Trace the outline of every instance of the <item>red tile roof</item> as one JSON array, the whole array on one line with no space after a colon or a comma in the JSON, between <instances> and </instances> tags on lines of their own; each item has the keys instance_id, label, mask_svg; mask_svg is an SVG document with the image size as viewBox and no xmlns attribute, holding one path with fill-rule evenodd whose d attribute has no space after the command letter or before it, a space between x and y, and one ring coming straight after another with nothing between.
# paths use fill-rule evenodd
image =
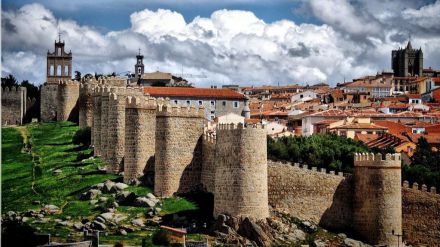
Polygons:
<instances>
[{"instance_id":1,"label":"red tile roof","mask_svg":"<svg viewBox=\"0 0 440 247\"><path fill-rule=\"evenodd\" d=\"M144 94L148 94L154 97L188 97L203 98L226 99L235 99L244 100L245 96L237 92L227 88L223 89L199 88L175 87L144 87Z\"/></svg>"},{"instance_id":2,"label":"red tile roof","mask_svg":"<svg viewBox=\"0 0 440 247\"><path fill-rule=\"evenodd\" d=\"M419 94L407 94L405 95L409 98L416 99L420 99L421 97L421 95Z\"/></svg>"}]
</instances>

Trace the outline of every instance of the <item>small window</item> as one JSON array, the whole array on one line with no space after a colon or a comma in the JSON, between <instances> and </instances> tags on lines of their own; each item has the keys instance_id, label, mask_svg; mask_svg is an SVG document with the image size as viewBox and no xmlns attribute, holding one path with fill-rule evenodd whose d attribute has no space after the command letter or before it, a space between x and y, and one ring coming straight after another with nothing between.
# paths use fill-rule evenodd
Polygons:
<instances>
[{"instance_id":1,"label":"small window","mask_svg":"<svg viewBox=\"0 0 440 247\"><path fill-rule=\"evenodd\" d=\"M191 105L191 101L189 100L187 100L186 103L187 105Z\"/></svg>"},{"instance_id":2,"label":"small window","mask_svg":"<svg viewBox=\"0 0 440 247\"><path fill-rule=\"evenodd\" d=\"M198 102L199 106L202 106L203 105L203 101L199 100Z\"/></svg>"},{"instance_id":3,"label":"small window","mask_svg":"<svg viewBox=\"0 0 440 247\"><path fill-rule=\"evenodd\" d=\"M303 95L301 93L300 98L303 98Z\"/></svg>"},{"instance_id":4,"label":"small window","mask_svg":"<svg viewBox=\"0 0 440 247\"><path fill-rule=\"evenodd\" d=\"M215 106L215 101L212 101L210 102L211 106Z\"/></svg>"},{"instance_id":5,"label":"small window","mask_svg":"<svg viewBox=\"0 0 440 247\"><path fill-rule=\"evenodd\" d=\"M174 104L178 105L176 104L178 104L178 100L174 100Z\"/></svg>"},{"instance_id":6,"label":"small window","mask_svg":"<svg viewBox=\"0 0 440 247\"><path fill-rule=\"evenodd\" d=\"M239 102L238 101L234 101L233 104L234 108L238 108L239 106Z\"/></svg>"},{"instance_id":7,"label":"small window","mask_svg":"<svg viewBox=\"0 0 440 247\"><path fill-rule=\"evenodd\" d=\"M50 65L50 73L48 73L52 76L56 75L55 74L54 67L54 65Z\"/></svg>"},{"instance_id":8,"label":"small window","mask_svg":"<svg viewBox=\"0 0 440 247\"><path fill-rule=\"evenodd\" d=\"M64 71L64 75L67 76L69 75L69 67L66 65L65 64Z\"/></svg>"},{"instance_id":9,"label":"small window","mask_svg":"<svg viewBox=\"0 0 440 247\"><path fill-rule=\"evenodd\" d=\"M211 114L215 114L215 111L211 111Z\"/></svg>"},{"instance_id":10,"label":"small window","mask_svg":"<svg viewBox=\"0 0 440 247\"><path fill-rule=\"evenodd\" d=\"M226 106L226 101L223 101L222 104L224 106Z\"/></svg>"}]
</instances>

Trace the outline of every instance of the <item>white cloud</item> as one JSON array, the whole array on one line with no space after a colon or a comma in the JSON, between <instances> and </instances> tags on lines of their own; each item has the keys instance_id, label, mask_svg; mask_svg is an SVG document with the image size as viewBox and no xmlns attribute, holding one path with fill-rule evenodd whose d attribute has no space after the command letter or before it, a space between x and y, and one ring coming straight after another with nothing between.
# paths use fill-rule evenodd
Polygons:
<instances>
[{"instance_id":1,"label":"white cloud","mask_svg":"<svg viewBox=\"0 0 440 247\"><path fill-rule=\"evenodd\" d=\"M368 74L373 74L384 69L389 69L390 51L406 42L393 40L394 35L401 35L402 29L396 28L384 29L380 27L381 20L370 13L359 11L347 1L341 1L336 5L323 0L310 2L315 14L319 15L324 24L297 24L288 20L282 20L267 24L250 11L228 10L214 11L210 17L197 17L188 23L179 12L162 9L152 11L147 9L130 14L131 27L125 30L102 33L92 27L78 24L74 21L55 18L51 12L41 5L37 4L26 5L15 11L2 11L2 76L11 73L21 79L28 79L40 83L45 80L45 54L48 49L52 49L59 28L63 34L62 39L66 41L66 48L72 50L74 59L74 69L84 73L104 73L133 71L135 61L134 57L140 47L145 56L144 63L148 72L158 70L177 73L205 74L209 78L192 80L198 86L208 86L212 83L239 83L244 85L271 84L328 82L332 84ZM413 45L420 44L424 50L427 65L439 66L439 35L430 37L418 38L413 41ZM412 20L424 17L410 11ZM429 8L412 9L431 13ZM382 18L390 18L383 14L375 13ZM336 11L333 17L331 11Z\"/></svg>"},{"instance_id":2,"label":"white cloud","mask_svg":"<svg viewBox=\"0 0 440 247\"><path fill-rule=\"evenodd\" d=\"M416 23L418 25L427 29L432 28L439 30L440 28L440 0L439 0L434 3L433 4L424 6L419 9L413 9L409 8L404 10L402 13L403 18L408 21Z\"/></svg>"}]
</instances>

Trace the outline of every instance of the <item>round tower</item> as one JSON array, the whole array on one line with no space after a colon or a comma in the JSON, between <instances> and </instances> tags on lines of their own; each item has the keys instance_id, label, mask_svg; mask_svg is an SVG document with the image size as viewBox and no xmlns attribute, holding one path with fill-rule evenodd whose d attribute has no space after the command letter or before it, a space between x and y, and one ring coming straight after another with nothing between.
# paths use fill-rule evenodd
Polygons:
<instances>
[{"instance_id":1,"label":"round tower","mask_svg":"<svg viewBox=\"0 0 440 247\"><path fill-rule=\"evenodd\" d=\"M107 156L108 162L107 173L117 173L124 169L122 165L124 155L125 143L125 105L126 103L124 95L118 95L112 92L109 96L109 100L108 107L109 105L108 116L108 135Z\"/></svg>"},{"instance_id":2,"label":"round tower","mask_svg":"<svg viewBox=\"0 0 440 247\"><path fill-rule=\"evenodd\" d=\"M157 111L156 126L155 173L155 183L154 190L156 195L163 197L168 197L177 192L189 192L200 184L202 152L201 148L202 144L203 127L204 119L204 108L170 106L167 99L164 105L160 104Z\"/></svg>"},{"instance_id":3,"label":"round tower","mask_svg":"<svg viewBox=\"0 0 440 247\"><path fill-rule=\"evenodd\" d=\"M354 189L355 187L353 210L353 227L356 232L369 243L374 245L379 244L384 244L388 246L398 246L398 237L392 234L402 234L402 206L401 183L401 158L400 154L387 154L383 160L381 154L363 153L361 154L355 154L354 161Z\"/></svg>"},{"instance_id":4,"label":"round tower","mask_svg":"<svg viewBox=\"0 0 440 247\"><path fill-rule=\"evenodd\" d=\"M80 86L80 91L78 103L79 105L79 127L82 128L88 127L92 127L93 123L93 105L94 101L93 97L93 93L95 85L86 83L81 83Z\"/></svg>"},{"instance_id":5,"label":"round tower","mask_svg":"<svg viewBox=\"0 0 440 247\"><path fill-rule=\"evenodd\" d=\"M101 124L100 143L101 157L103 160L107 162L107 158L108 132L108 127L107 129L108 123L108 107L110 88L106 87L104 87L101 94Z\"/></svg>"},{"instance_id":6,"label":"round tower","mask_svg":"<svg viewBox=\"0 0 440 247\"><path fill-rule=\"evenodd\" d=\"M257 219L262 219L269 216L268 199L267 168L267 136L266 131L263 126L257 125L245 127L241 124L236 125L230 124L221 125L217 128L216 153L216 160L214 204L214 218L221 214L226 214L236 217L251 217Z\"/></svg>"},{"instance_id":7,"label":"round tower","mask_svg":"<svg viewBox=\"0 0 440 247\"><path fill-rule=\"evenodd\" d=\"M133 97L128 95L126 99L125 124L125 146L124 169L124 182L129 183L143 176L146 168L154 165L155 145L156 117L156 103L154 98L142 96Z\"/></svg>"},{"instance_id":8,"label":"round tower","mask_svg":"<svg viewBox=\"0 0 440 247\"><path fill-rule=\"evenodd\" d=\"M79 96L79 82L68 80L70 81L63 81L59 82L58 86L57 99L57 121L77 121L78 119L77 105Z\"/></svg>"}]
</instances>

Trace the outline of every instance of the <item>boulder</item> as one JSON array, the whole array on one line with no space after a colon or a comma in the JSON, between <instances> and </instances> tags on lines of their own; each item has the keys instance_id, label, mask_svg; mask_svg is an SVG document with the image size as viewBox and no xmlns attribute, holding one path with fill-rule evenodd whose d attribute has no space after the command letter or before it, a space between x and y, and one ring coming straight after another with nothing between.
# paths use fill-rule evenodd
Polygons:
<instances>
[{"instance_id":1,"label":"boulder","mask_svg":"<svg viewBox=\"0 0 440 247\"><path fill-rule=\"evenodd\" d=\"M23 217L22 220L22 222L26 222L30 219L27 217Z\"/></svg>"},{"instance_id":2,"label":"boulder","mask_svg":"<svg viewBox=\"0 0 440 247\"><path fill-rule=\"evenodd\" d=\"M316 247L326 247L326 243L322 240L320 239L318 239L313 242Z\"/></svg>"},{"instance_id":3,"label":"boulder","mask_svg":"<svg viewBox=\"0 0 440 247\"><path fill-rule=\"evenodd\" d=\"M92 228L98 230L104 230L108 227L105 224L97 221L94 221L91 225Z\"/></svg>"},{"instance_id":4,"label":"boulder","mask_svg":"<svg viewBox=\"0 0 440 247\"><path fill-rule=\"evenodd\" d=\"M56 176L61 174L62 172L62 170L61 169L57 169L53 171L53 175L55 175Z\"/></svg>"},{"instance_id":5,"label":"boulder","mask_svg":"<svg viewBox=\"0 0 440 247\"><path fill-rule=\"evenodd\" d=\"M348 238L344 239L344 242L343 242L345 246L350 247L371 247L371 245L366 244L360 241L355 240L350 238Z\"/></svg>"},{"instance_id":6,"label":"boulder","mask_svg":"<svg viewBox=\"0 0 440 247\"><path fill-rule=\"evenodd\" d=\"M110 193L112 192L112 188L115 184L115 183L109 180L107 180L104 184L103 189L102 187L102 192L105 193Z\"/></svg>"},{"instance_id":7,"label":"boulder","mask_svg":"<svg viewBox=\"0 0 440 247\"><path fill-rule=\"evenodd\" d=\"M239 234L247 238L252 241L255 241L258 246L270 246L271 241L269 237L263 230L261 227L247 217L241 222L238 232Z\"/></svg>"},{"instance_id":8,"label":"boulder","mask_svg":"<svg viewBox=\"0 0 440 247\"><path fill-rule=\"evenodd\" d=\"M34 205L38 205L42 203L41 202L37 200L36 200L32 201L33 206Z\"/></svg>"},{"instance_id":9,"label":"boulder","mask_svg":"<svg viewBox=\"0 0 440 247\"><path fill-rule=\"evenodd\" d=\"M156 204L157 203L152 200L148 198L144 197L139 197L134 201L134 205L140 207L149 207L151 208L155 206Z\"/></svg>"},{"instance_id":10,"label":"boulder","mask_svg":"<svg viewBox=\"0 0 440 247\"><path fill-rule=\"evenodd\" d=\"M317 231L318 229L316 225L308 221L304 221L302 222L301 223L302 227L309 233L313 233Z\"/></svg>"},{"instance_id":11,"label":"boulder","mask_svg":"<svg viewBox=\"0 0 440 247\"><path fill-rule=\"evenodd\" d=\"M46 205L43 210L47 213L51 214L55 213L59 211L59 207L58 207L54 205Z\"/></svg>"},{"instance_id":12,"label":"boulder","mask_svg":"<svg viewBox=\"0 0 440 247\"><path fill-rule=\"evenodd\" d=\"M118 193L116 196L116 200L119 204L124 205L131 205L134 201L136 198L136 197L135 193L126 191L125 191Z\"/></svg>"},{"instance_id":13,"label":"boulder","mask_svg":"<svg viewBox=\"0 0 440 247\"><path fill-rule=\"evenodd\" d=\"M99 216L97 216L95 220L96 222L105 223L106 221L103 217Z\"/></svg>"},{"instance_id":14,"label":"boulder","mask_svg":"<svg viewBox=\"0 0 440 247\"><path fill-rule=\"evenodd\" d=\"M84 225L80 222L77 222L73 224L73 227L77 230L81 231L83 229Z\"/></svg>"},{"instance_id":15,"label":"boulder","mask_svg":"<svg viewBox=\"0 0 440 247\"><path fill-rule=\"evenodd\" d=\"M105 221L109 221L113 220L114 216L114 213L108 212L107 213L103 213L98 216L103 217L101 218L105 219Z\"/></svg>"},{"instance_id":16,"label":"boulder","mask_svg":"<svg viewBox=\"0 0 440 247\"><path fill-rule=\"evenodd\" d=\"M127 184L118 182L119 183L114 184L111 190L113 191L111 192L118 192L124 190L129 187Z\"/></svg>"},{"instance_id":17,"label":"boulder","mask_svg":"<svg viewBox=\"0 0 440 247\"><path fill-rule=\"evenodd\" d=\"M293 230L289 235L288 233L288 239L293 242L300 241L304 241L306 238L306 233L305 233L302 231L298 229Z\"/></svg>"},{"instance_id":18,"label":"boulder","mask_svg":"<svg viewBox=\"0 0 440 247\"><path fill-rule=\"evenodd\" d=\"M156 199L156 198L152 193L148 193L146 197L150 199Z\"/></svg>"},{"instance_id":19,"label":"boulder","mask_svg":"<svg viewBox=\"0 0 440 247\"><path fill-rule=\"evenodd\" d=\"M108 201L108 198L106 197L101 197L97 200L100 202L104 202Z\"/></svg>"},{"instance_id":20,"label":"boulder","mask_svg":"<svg viewBox=\"0 0 440 247\"><path fill-rule=\"evenodd\" d=\"M81 200L90 200L95 199L100 193L101 195L101 191L97 189L90 189L90 190L81 194L80 199Z\"/></svg>"},{"instance_id":21,"label":"boulder","mask_svg":"<svg viewBox=\"0 0 440 247\"><path fill-rule=\"evenodd\" d=\"M99 183L97 184L93 186L92 185L92 189L95 189L102 190L104 186L104 183Z\"/></svg>"},{"instance_id":22,"label":"boulder","mask_svg":"<svg viewBox=\"0 0 440 247\"><path fill-rule=\"evenodd\" d=\"M123 229L120 229L119 232L120 234L125 236L126 234L127 236L127 231Z\"/></svg>"},{"instance_id":23,"label":"boulder","mask_svg":"<svg viewBox=\"0 0 440 247\"><path fill-rule=\"evenodd\" d=\"M144 223L142 219L133 219L131 223L135 226L143 227L144 225Z\"/></svg>"}]
</instances>

